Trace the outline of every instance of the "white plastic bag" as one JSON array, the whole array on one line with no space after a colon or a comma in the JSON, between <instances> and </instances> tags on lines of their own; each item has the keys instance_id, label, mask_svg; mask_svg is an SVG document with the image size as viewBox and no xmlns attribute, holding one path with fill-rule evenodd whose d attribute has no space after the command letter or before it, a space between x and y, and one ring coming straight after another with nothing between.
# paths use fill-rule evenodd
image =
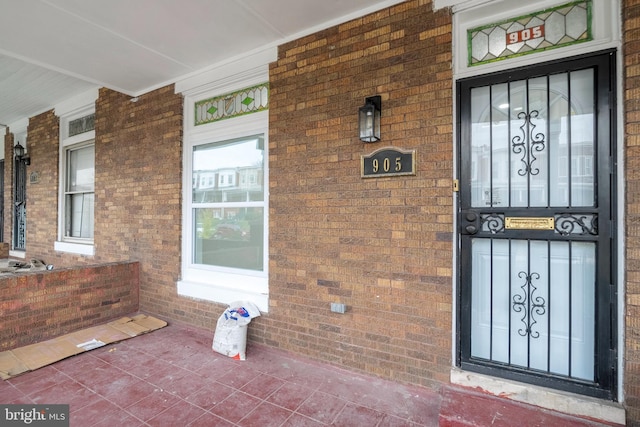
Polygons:
<instances>
[{"instance_id":1,"label":"white plastic bag","mask_svg":"<svg viewBox=\"0 0 640 427\"><path fill-rule=\"evenodd\" d=\"M252 319L260 315L260 311L253 303L246 301L239 301L230 304L218 319L213 341L212 349L217 352L233 358L237 360L246 360L246 344L247 328Z\"/></svg>"}]
</instances>

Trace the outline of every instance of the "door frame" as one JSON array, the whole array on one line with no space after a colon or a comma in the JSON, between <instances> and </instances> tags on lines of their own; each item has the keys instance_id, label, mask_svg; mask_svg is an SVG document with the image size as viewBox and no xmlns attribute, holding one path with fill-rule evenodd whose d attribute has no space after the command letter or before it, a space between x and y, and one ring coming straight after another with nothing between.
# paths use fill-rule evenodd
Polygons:
<instances>
[{"instance_id":1,"label":"door frame","mask_svg":"<svg viewBox=\"0 0 640 427\"><path fill-rule=\"evenodd\" d=\"M596 357L607 359L606 363L596 369L601 380L604 369L610 370L604 383L597 386L555 378L548 375L536 377L528 373L504 370L494 366L479 365L463 360L463 339L470 339L470 329L465 332L463 322L469 320L464 318L463 311L470 310L470 298L463 301L463 288L462 284L464 267L470 264L469 252L464 252L461 243L460 222L461 202L467 190L461 182L456 209L457 224L455 232L456 254L456 310L454 315L456 320L454 352L456 366L465 370L518 381L531 384L612 400L618 399L618 370L619 366L618 343L618 330L620 313L618 309L618 252L619 244L616 224L619 220L617 186L617 158L620 154L617 149L617 93L616 49L606 50L499 72L456 80L456 153L457 179L464 168L470 168L470 163L464 163L461 154L463 140L468 139L470 127L462 125L463 114L468 114L468 106L462 104L462 93L474 87L549 74L553 71L562 72L594 67L598 70L608 66L608 73L596 73L597 123L606 122L606 126L597 125L597 141L609 141L609 145L597 144L598 156L602 156L605 149L610 160L607 168L598 168L598 183L609 182L609 188L596 187L599 207L606 197L611 210L611 221L599 224L599 232L608 236L610 256L610 263L606 267L601 260L597 267L599 272L603 268L607 268L609 279L609 295L606 301L597 300L597 309L600 313L609 312L607 326L610 331L609 342L599 341ZM600 87L609 87L606 93L600 92ZM602 173L608 174L607 180L600 179Z\"/></svg>"}]
</instances>

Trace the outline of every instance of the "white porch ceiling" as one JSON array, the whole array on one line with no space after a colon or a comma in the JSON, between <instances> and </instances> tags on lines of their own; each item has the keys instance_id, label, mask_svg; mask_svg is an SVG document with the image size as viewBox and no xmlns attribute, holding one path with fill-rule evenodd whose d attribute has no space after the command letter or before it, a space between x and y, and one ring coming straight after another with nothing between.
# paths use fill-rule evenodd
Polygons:
<instances>
[{"instance_id":1,"label":"white porch ceiling","mask_svg":"<svg viewBox=\"0 0 640 427\"><path fill-rule=\"evenodd\" d=\"M6 125L40 113L69 98L96 87L105 87L133 96L137 96L233 58L267 46L273 46L386 7L404 0L0 0L0 124Z\"/></svg>"}]
</instances>

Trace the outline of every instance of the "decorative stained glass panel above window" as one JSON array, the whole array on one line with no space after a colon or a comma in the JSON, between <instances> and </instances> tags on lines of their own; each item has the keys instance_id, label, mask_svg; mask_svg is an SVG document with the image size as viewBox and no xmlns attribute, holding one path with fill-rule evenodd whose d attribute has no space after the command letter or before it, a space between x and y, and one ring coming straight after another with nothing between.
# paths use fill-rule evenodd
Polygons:
<instances>
[{"instance_id":1,"label":"decorative stained glass panel above window","mask_svg":"<svg viewBox=\"0 0 640 427\"><path fill-rule=\"evenodd\" d=\"M95 114L91 114L71 121L68 124L68 136L70 137L91 131L95 129Z\"/></svg>"},{"instance_id":2,"label":"decorative stained glass panel above window","mask_svg":"<svg viewBox=\"0 0 640 427\"><path fill-rule=\"evenodd\" d=\"M561 47L592 40L592 0L581 0L565 4L527 15L467 30L468 46L468 65L473 66Z\"/></svg>"},{"instance_id":3,"label":"decorative stained glass panel above window","mask_svg":"<svg viewBox=\"0 0 640 427\"><path fill-rule=\"evenodd\" d=\"M195 103L195 126L206 124L225 119L261 111L268 109L269 93L269 83L262 83L262 84L227 94L199 101Z\"/></svg>"}]
</instances>

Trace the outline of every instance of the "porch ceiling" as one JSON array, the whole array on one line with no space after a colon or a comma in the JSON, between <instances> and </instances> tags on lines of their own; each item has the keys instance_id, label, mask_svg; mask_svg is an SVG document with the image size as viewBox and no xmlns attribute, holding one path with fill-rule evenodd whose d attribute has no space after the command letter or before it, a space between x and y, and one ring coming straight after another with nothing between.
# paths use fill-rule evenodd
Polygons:
<instances>
[{"instance_id":1,"label":"porch ceiling","mask_svg":"<svg viewBox=\"0 0 640 427\"><path fill-rule=\"evenodd\" d=\"M161 87L230 59L267 46L273 46L403 1L395 0L99 0L0 0L0 124L7 125L50 109L56 104L92 88L105 87L133 96Z\"/></svg>"}]
</instances>

